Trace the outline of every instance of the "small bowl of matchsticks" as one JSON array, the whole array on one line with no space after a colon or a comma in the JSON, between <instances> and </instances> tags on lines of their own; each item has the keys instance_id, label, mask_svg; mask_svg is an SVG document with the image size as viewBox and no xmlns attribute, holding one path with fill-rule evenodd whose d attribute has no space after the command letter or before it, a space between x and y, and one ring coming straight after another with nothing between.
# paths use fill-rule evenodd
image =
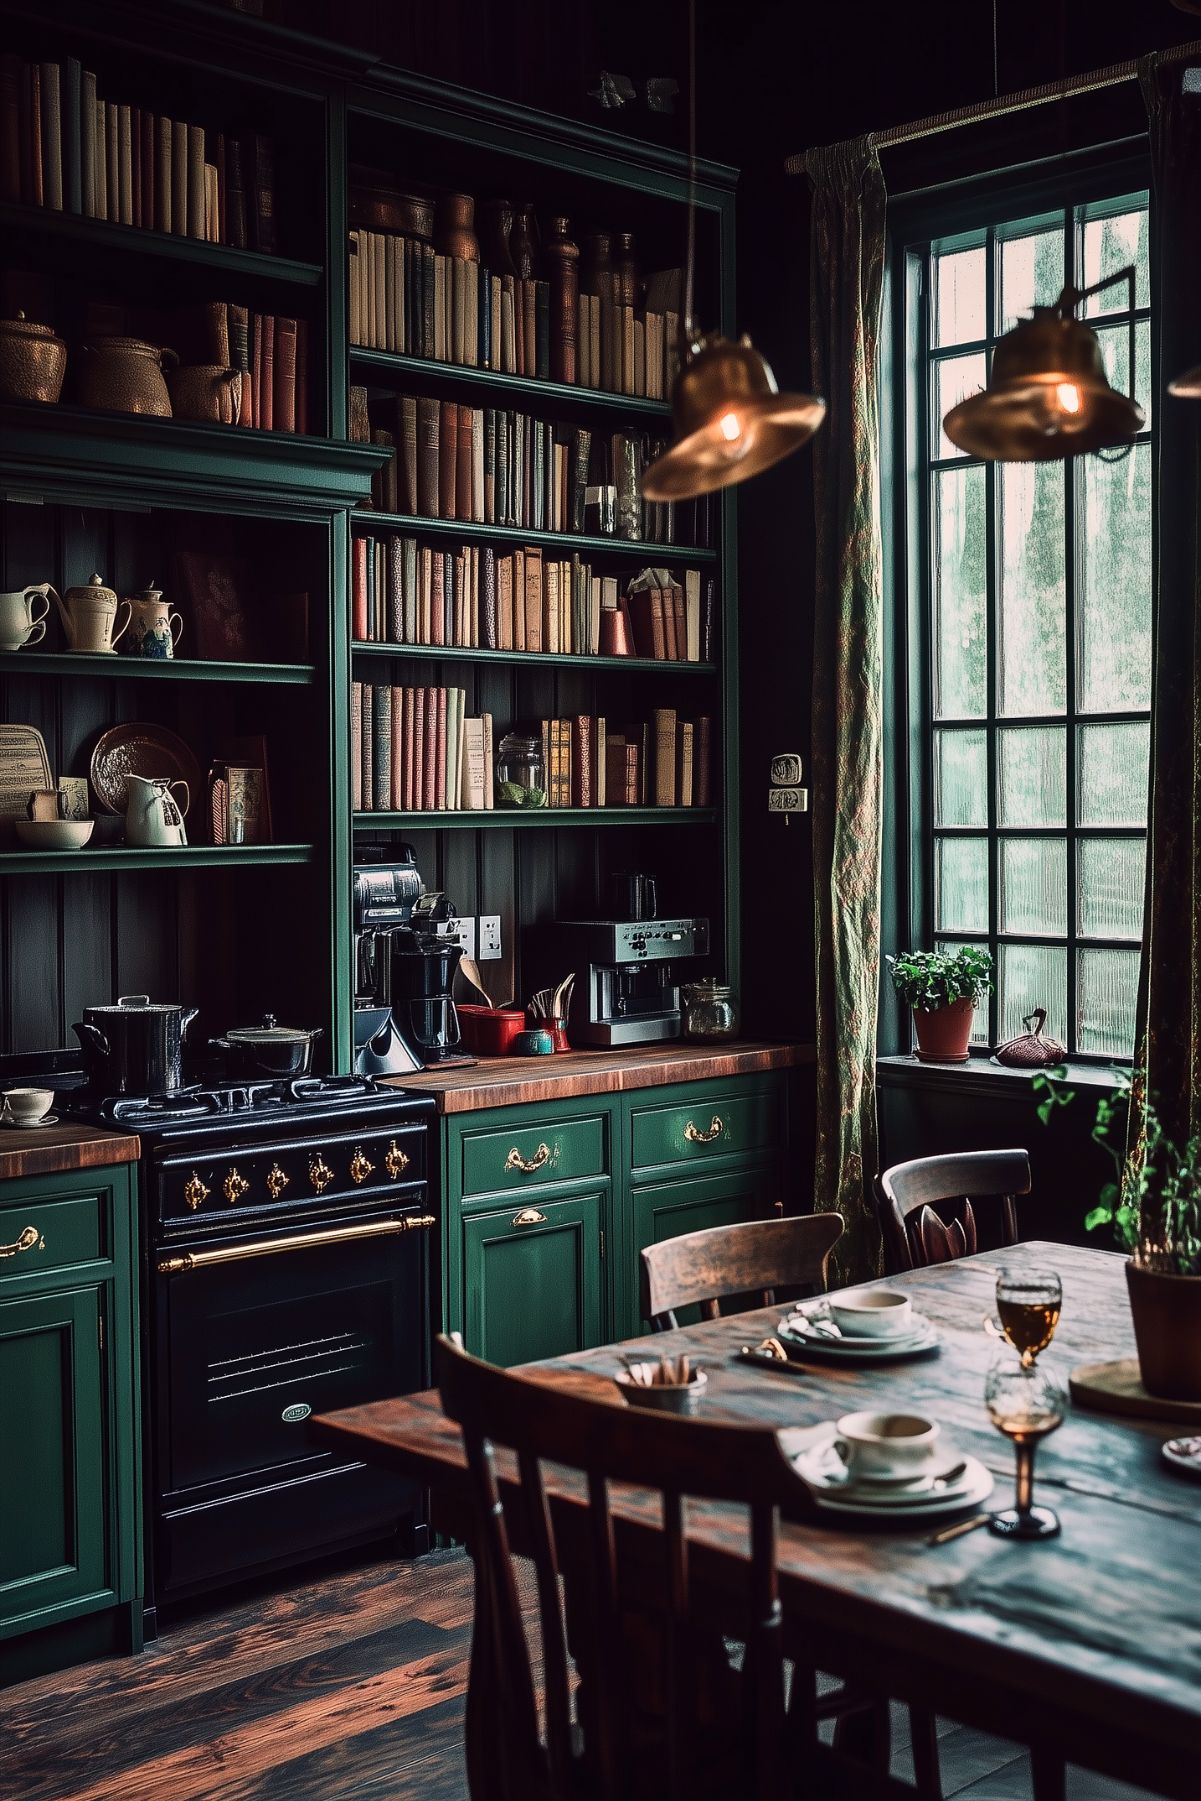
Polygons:
<instances>
[{"instance_id":1,"label":"small bowl of matchsticks","mask_svg":"<svg viewBox=\"0 0 1201 1801\"><path fill-rule=\"evenodd\" d=\"M632 1405L688 1416L696 1414L707 1387L707 1378L703 1370L692 1364L687 1354L674 1357L661 1356L658 1361L627 1359L625 1370L613 1378L626 1402Z\"/></svg>"}]
</instances>

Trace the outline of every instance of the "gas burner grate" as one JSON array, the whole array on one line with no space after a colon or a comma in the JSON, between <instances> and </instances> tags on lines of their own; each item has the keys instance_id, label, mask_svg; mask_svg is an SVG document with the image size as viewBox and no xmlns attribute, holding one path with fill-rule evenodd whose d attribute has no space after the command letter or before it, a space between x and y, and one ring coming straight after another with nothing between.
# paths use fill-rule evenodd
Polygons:
<instances>
[{"instance_id":1,"label":"gas burner grate","mask_svg":"<svg viewBox=\"0 0 1201 1801\"><path fill-rule=\"evenodd\" d=\"M393 1097L392 1092L369 1079L353 1076L314 1076L282 1080L226 1084L206 1089L198 1085L157 1096L120 1096L107 1098L96 1108L96 1117L107 1123L145 1126L163 1126L210 1118L267 1114L279 1109L302 1112L316 1107L338 1106Z\"/></svg>"}]
</instances>

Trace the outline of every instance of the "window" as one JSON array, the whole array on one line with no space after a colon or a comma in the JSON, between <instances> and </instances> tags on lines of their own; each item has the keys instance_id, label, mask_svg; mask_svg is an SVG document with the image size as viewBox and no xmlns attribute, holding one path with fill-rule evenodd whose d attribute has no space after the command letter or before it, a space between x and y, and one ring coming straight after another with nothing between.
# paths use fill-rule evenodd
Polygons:
<instances>
[{"instance_id":1,"label":"window","mask_svg":"<svg viewBox=\"0 0 1201 1801\"><path fill-rule=\"evenodd\" d=\"M978 1010L973 1037L991 1045L1022 1031L1022 1019L1036 1004L1047 1007L1047 1029L1076 1055L1121 1059L1132 1056L1143 900L1150 714L1152 601L1152 450L1147 195L1137 193L989 223L907 247L904 301L908 365L906 408L910 563L911 701L921 713L921 731L910 733L916 856L914 926L933 944L985 943L997 962L997 993ZM995 341L1036 303L1050 303L1067 283L1081 288L1132 261L1136 266L1135 391L1149 424L1132 450L1040 464L986 464L957 452L942 431L941 419L954 403L983 386ZM1116 286L1086 303L1083 315L1097 331L1110 382L1129 390L1129 291Z\"/></svg>"}]
</instances>

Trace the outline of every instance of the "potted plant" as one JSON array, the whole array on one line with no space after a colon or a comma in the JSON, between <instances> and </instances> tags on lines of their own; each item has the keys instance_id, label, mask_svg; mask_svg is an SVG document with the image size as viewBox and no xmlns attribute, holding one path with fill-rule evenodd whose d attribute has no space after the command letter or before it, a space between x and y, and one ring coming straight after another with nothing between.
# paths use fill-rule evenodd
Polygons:
<instances>
[{"instance_id":1,"label":"potted plant","mask_svg":"<svg viewBox=\"0 0 1201 1801\"><path fill-rule=\"evenodd\" d=\"M918 1043L917 1056L925 1061L960 1062L967 1060L973 1014L977 1002L993 988L993 963L990 951L974 945L955 949L909 952L887 957L895 992L912 1008Z\"/></svg>"},{"instance_id":2,"label":"potted plant","mask_svg":"<svg viewBox=\"0 0 1201 1801\"><path fill-rule=\"evenodd\" d=\"M1099 1100L1091 1136L1115 1162L1115 1179L1106 1185L1084 1221L1088 1229L1111 1228L1118 1245L1129 1253L1126 1274L1142 1384L1149 1394L1165 1399L1201 1402L1201 1137L1194 1136L1181 1148L1166 1134L1152 1099L1145 1091L1145 1075L1139 1070ZM1034 1090L1041 1094L1038 1115L1046 1124L1054 1108L1071 1102L1074 1092L1053 1086L1066 1073L1062 1069L1033 1077ZM1126 1152L1126 1122L1132 1097L1140 1109L1142 1128L1135 1150Z\"/></svg>"}]
</instances>

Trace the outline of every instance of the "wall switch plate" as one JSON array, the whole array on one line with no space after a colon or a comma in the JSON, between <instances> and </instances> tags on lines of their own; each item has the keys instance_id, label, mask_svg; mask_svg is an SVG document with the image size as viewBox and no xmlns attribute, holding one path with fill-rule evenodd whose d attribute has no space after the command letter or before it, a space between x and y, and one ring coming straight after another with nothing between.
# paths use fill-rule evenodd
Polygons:
<instances>
[{"instance_id":1,"label":"wall switch plate","mask_svg":"<svg viewBox=\"0 0 1201 1801\"><path fill-rule=\"evenodd\" d=\"M503 956L501 938L501 916L479 916L479 961L498 960Z\"/></svg>"},{"instance_id":2,"label":"wall switch plate","mask_svg":"<svg viewBox=\"0 0 1201 1801\"><path fill-rule=\"evenodd\" d=\"M474 917L457 917L447 923L444 929L445 935L462 946L464 954L474 959L476 954L476 921Z\"/></svg>"}]
</instances>

